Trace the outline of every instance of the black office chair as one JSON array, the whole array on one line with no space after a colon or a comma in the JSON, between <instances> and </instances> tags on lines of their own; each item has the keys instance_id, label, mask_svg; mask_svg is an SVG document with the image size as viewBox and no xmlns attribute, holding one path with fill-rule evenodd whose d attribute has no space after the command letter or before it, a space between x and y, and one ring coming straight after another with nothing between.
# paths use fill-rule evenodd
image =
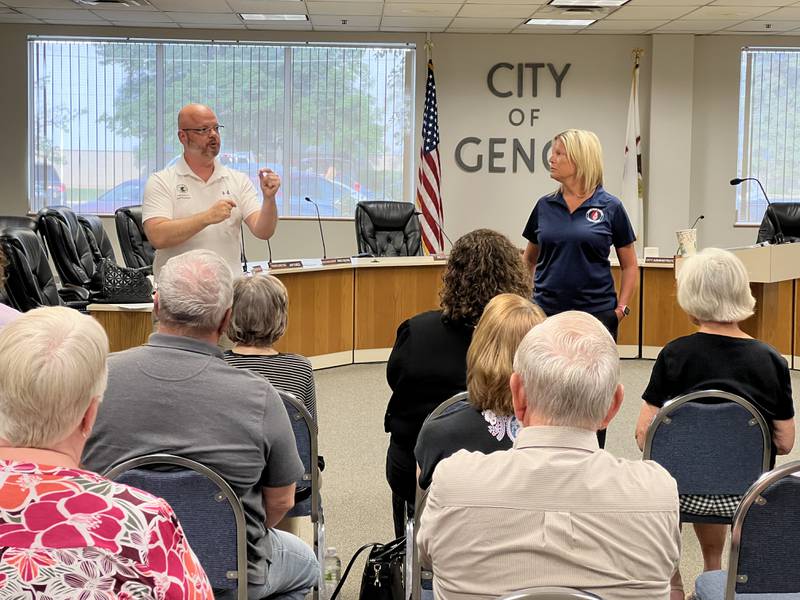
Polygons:
<instances>
[{"instance_id":1,"label":"black office chair","mask_svg":"<svg viewBox=\"0 0 800 600\"><path fill-rule=\"evenodd\" d=\"M728 570L707 571L701 574L695 582L695 595L698 600L731 600L743 598L770 600L800 598L800 479L800 460L780 465L757 480L744 496L735 513L732 526Z\"/></svg>"},{"instance_id":2,"label":"black office chair","mask_svg":"<svg viewBox=\"0 0 800 600\"><path fill-rule=\"evenodd\" d=\"M89 294L85 289L77 287L66 287L58 290L48 262L44 246L35 232L28 228L18 228L8 227L0 231L0 243L7 260L5 290L9 305L22 312L42 306L56 306L63 305L82 310L88 305Z\"/></svg>"},{"instance_id":3,"label":"black office chair","mask_svg":"<svg viewBox=\"0 0 800 600\"><path fill-rule=\"evenodd\" d=\"M183 529L187 539L216 592L237 590L237 600L247 600L247 560L246 519L241 501L226 481L212 469L190 459L167 454L153 454L129 460L115 466L105 473L106 478L141 489L166 500L173 509ZM151 470L166 465L174 470Z\"/></svg>"},{"instance_id":4,"label":"black office chair","mask_svg":"<svg viewBox=\"0 0 800 600\"><path fill-rule=\"evenodd\" d=\"M35 219L24 216L0 216L0 230L8 228L11 229L17 228L28 229L35 232L37 228L37 223Z\"/></svg>"},{"instance_id":5,"label":"black office chair","mask_svg":"<svg viewBox=\"0 0 800 600\"><path fill-rule=\"evenodd\" d=\"M135 205L120 208L115 211L115 221L119 244L126 266L133 268L152 267L154 259L155 250L148 240L143 228L142 219L142 205Z\"/></svg>"},{"instance_id":6,"label":"black office chair","mask_svg":"<svg viewBox=\"0 0 800 600\"><path fill-rule=\"evenodd\" d=\"M77 218L87 237L96 265L104 258L116 262L116 256L110 239L104 228L100 217L96 215L78 215Z\"/></svg>"},{"instance_id":7,"label":"black office chair","mask_svg":"<svg viewBox=\"0 0 800 600\"><path fill-rule=\"evenodd\" d=\"M690 393L667 402L654 419L648 429L643 454L644 459L654 460L666 469L676 480L679 495L743 495L754 481L769 468L771 453L771 435L767 423L752 403L734 394L715 390ZM731 524L732 517L709 516L681 512L681 522Z\"/></svg>"},{"instance_id":8,"label":"black office chair","mask_svg":"<svg viewBox=\"0 0 800 600\"><path fill-rule=\"evenodd\" d=\"M100 289L99 269L93 251L84 229L80 224L76 215L68 206L53 206L42 209L38 214L38 231L46 241L52 261L61 280L62 284L82 287L91 292Z\"/></svg>"},{"instance_id":9,"label":"black office chair","mask_svg":"<svg viewBox=\"0 0 800 600\"><path fill-rule=\"evenodd\" d=\"M800 202L772 203L767 207L759 229L756 243L768 242L772 244L787 242L800 242Z\"/></svg>"},{"instance_id":10,"label":"black office chair","mask_svg":"<svg viewBox=\"0 0 800 600\"><path fill-rule=\"evenodd\" d=\"M364 201L357 204L355 214L356 239L359 253L368 253L374 256L413 256L421 254L421 233L419 220L415 206L411 203L388 201Z\"/></svg>"}]
</instances>

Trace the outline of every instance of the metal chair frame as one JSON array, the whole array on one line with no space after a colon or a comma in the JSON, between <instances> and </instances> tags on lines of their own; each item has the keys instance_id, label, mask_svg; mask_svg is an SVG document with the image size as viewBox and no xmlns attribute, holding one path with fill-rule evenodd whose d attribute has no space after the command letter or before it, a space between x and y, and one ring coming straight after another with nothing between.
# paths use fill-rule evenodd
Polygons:
<instances>
[{"instance_id":1,"label":"metal chair frame","mask_svg":"<svg viewBox=\"0 0 800 600\"><path fill-rule=\"evenodd\" d=\"M516 591L503 597L499 600L602 600L600 597L594 594L575 589L563 587L537 587Z\"/></svg>"},{"instance_id":2,"label":"metal chair frame","mask_svg":"<svg viewBox=\"0 0 800 600\"><path fill-rule=\"evenodd\" d=\"M774 483L788 476L800 471L800 461L793 461L784 464L762 475L749 489L736 509L731 530L731 540L725 594L725 600L733 600L737 597L735 590L739 575L738 570L739 555L741 547L742 528L749 509L755 503L764 503L764 498L760 495Z\"/></svg>"},{"instance_id":3,"label":"metal chair frame","mask_svg":"<svg viewBox=\"0 0 800 600\"><path fill-rule=\"evenodd\" d=\"M318 442L318 426L304 404L292 394L283 390L277 390L282 400L292 405L304 421L309 431L311 456L310 461L310 473L304 473L302 480L311 482L311 518L313 534L313 548L320 565L319 581L313 592L315 599L319 597L320 590L324 588L325 525L323 512L321 508L320 484Z\"/></svg>"},{"instance_id":4,"label":"metal chair frame","mask_svg":"<svg viewBox=\"0 0 800 600\"><path fill-rule=\"evenodd\" d=\"M168 465L180 467L194 471L208 478L218 487L220 496L216 496L218 500L226 499L232 509L236 524L237 568L235 575L238 584L237 595L237 600L248 600L246 523L244 511L241 501L229 484L218 474L210 468L196 461L187 458L164 453L147 455L131 459L114 466L104 473L105 477L112 480L124 473L137 468L152 465Z\"/></svg>"}]
</instances>

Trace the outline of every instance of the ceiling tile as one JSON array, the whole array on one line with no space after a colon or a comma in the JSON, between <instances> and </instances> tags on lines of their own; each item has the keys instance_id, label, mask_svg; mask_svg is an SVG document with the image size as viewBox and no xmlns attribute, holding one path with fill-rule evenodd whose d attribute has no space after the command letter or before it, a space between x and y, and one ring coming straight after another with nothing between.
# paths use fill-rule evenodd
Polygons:
<instances>
[{"instance_id":1,"label":"ceiling tile","mask_svg":"<svg viewBox=\"0 0 800 600\"><path fill-rule=\"evenodd\" d=\"M560 26L529 26L521 26L511 32L514 34L535 34L539 35L544 34L550 34L565 35L577 33L584 29L584 27L576 28Z\"/></svg>"},{"instance_id":2,"label":"ceiling tile","mask_svg":"<svg viewBox=\"0 0 800 600\"><path fill-rule=\"evenodd\" d=\"M229 9L223 0L149 0L156 9L162 11L187 12L219 12Z\"/></svg>"},{"instance_id":3,"label":"ceiling tile","mask_svg":"<svg viewBox=\"0 0 800 600\"><path fill-rule=\"evenodd\" d=\"M165 13L157 12L146 12L127 10L121 8L112 12L107 10L94 12L99 16L113 22L137 22L141 23L158 22L167 23L172 21Z\"/></svg>"},{"instance_id":4,"label":"ceiling tile","mask_svg":"<svg viewBox=\"0 0 800 600\"><path fill-rule=\"evenodd\" d=\"M800 20L800 7L787 7L785 8L781 8L764 14L757 17L756 20Z\"/></svg>"},{"instance_id":5,"label":"ceiling tile","mask_svg":"<svg viewBox=\"0 0 800 600\"><path fill-rule=\"evenodd\" d=\"M228 5L230 5L232 12L243 13L287 14L306 14L306 10L304 2L295 0L227 0ZM226 6L221 1L219 6ZM217 12L225 12L222 8Z\"/></svg>"},{"instance_id":6,"label":"ceiling tile","mask_svg":"<svg viewBox=\"0 0 800 600\"><path fill-rule=\"evenodd\" d=\"M68 19L42 19L43 23L54 25L91 25L95 26L100 25L111 25L108 21L98 18L95 20L91 18L72 18Z\"/></svg>"},{"instance_id":7,"label":"ceiling tile","mask_svg":"<svg viewBox=\"0 0 800 600\"><path fill-rule=\"evenodd\" d=\"M390 3L385 5L383 12L384 16L400 17L413 16L425 17L454 16L458 13L460 6L455 4L431 3Z\"/></svg>"},{"instance_id":8,"label":"ceiling tile","mask_svg":"<svg viewBox=\"0 0 800 600\"><path fill-rule=\"evenodd\" d=\"M557 7L546 5L544 6L539 6L533 16L537 18L564 19L601 19L610 14L615 9L606 7L602 7L580 12L573 10L568 10L568 7Z\"/></svg>"},{"instance_id":9,"label":"ceiling tile","mask_svg":"<svg viewBox=\"0 0 800 600\"><path fill-rule=\"evenodd\" d=\"M198 29L208 29L212 30L217 29L240 29L242 30L246 28L243 22L240 20L238 24L230 23L216 23L212 24L204 22L200 23L180 22L178 24L181 28Z\"/></svg>"},{"instance_id":10,"label":"ceiling tile","mask_svg":"<svg viewBox=\"0 0 800 600\"><path fill-rule=\"evenodd\" d=\"M343 15L376 16L381 16L383 9L383 4L376 2L306 2L309 15L328 15L332 16Z\"/></svg>"},{"instance_id":11,"label":"ceiling tile","mask_svg":"<svg viewBox=\"0 0 800 600\"><path fill-rule=\"evenodd\" d=\"M506 4L499 5L489 4L464 4L457 16L459 17L478 18L486 17L497 18L516 18L523 19L531 16L537 7L533 6Z\"/></svg>"},{"instance_id":12,"label":"ceiling tile","mask_svg":"<svg viewBox=\"0 0 800 600\"><path fill-rule=\"evenodd\" d=\"M380 23L380 16L343 16L339 17L331 16L318 16L312 17L312 24L315 29L319 26L339 26L344 30L351 29L358 26L363 27L370 27L376 31ZM341 21L346 19L347 23L343 25Z\"/></svg>"},{"instance_id":13,"label":"ceiling tile","mask_svg":"<svg viewBox=\"0 0 800 600\"><path fill-rule=\"evenodd\" d=\"M175 22L171 21L167 22L166 21L162 22L147 22L143 21L139 22L117 21L112 20L111 22L114 26L130 28L136 27L147 28L177 28L178 26Z\"/></svg>"},{"instance_id":14,"label":"ceiling tile","mask_svg":"<svg viewBox=\"0 0 800 600\"><path fill-rule=\"evenodd\" d=\"M789 6L792 0L713 0L715 1L708 3L713 6L755 6L776 7Z\"/></svg>"},{"instance_id":15,"label":"ceiling tile","mask_svg":"<svg viewBox=\"0 0 800 600\"><path fill-rule=\"evenodd\" d=\"M523 5L532 7L532 9L539 5L547 4L547 0L532 0L528 1L524 0L467 0L466 5L475 4L502 5Z\"/></svg>"},{"instance_id":16,"label":"ceiling tile","mask_svg":"<svg viewBox=\"0 0 800 600\"><path fill-rule=\"evenodd\" d=\"M746 21L728 28L730 31L760 33L769 33L788 32L800 28L800 20L776 20L774 21ZM765 27L770 24L769 28Z\"/></svg>"},{"instance_id":17,"label":"ceiling tile","mask_svg":"<svg viewBox=\"0 0 800 600\"><path fill-rule=\"evenodd\" d=\"M104 20L97 16L88 9L78 8L69 10L61 9L20 8L19 9L23 13L44 20L73 21L94 21L98 22Z\"/></svg>"},{"instance_id":18,"label":"ceiling tile","mask_svg":"<svg viewBox=\"0 0 800 600\"><path fill-rule=\"evenodd\" d=\"M497 34L506 34L511 32L512 28L501 28L481 27L477 26L475 27L466 28L454 27L450 27L446 29L446 33L474 33Z\"/></svg>"},{"instance_id":19,"label":"ceiling tile","mask_svg":"<svg viewBox=\"0 0 800 600\"><path fill-rule=\"evenodd\" d=\"M242 20L236 15L232 13L202 13L180 12L166 12L162 14L179 23L187 23L213 25L232 25L241 24Z\"/></svg>"},{"instance_id":20,"label":"ceiling tile","mask_svg":"<svg viewBox=\"0 0 800 600\"><path fill-rule=\"evenodd\" d=\"M8 6L15 7L44 8L71 9L78 9L78 7L73 3L67 0L4 0L4 4Z\"/></svg>"},{"instance_id":21,"label":"ceiling tile","mask_svg":"<svg viewBox=\"0 0 800 600\"><path fill-rule=\"evenodd\" d=\"M93 5L89 5L81 7L72 2L68 2L61 6L63 7L70 6L106 12L109 11L125 10L129 11L146 12L158 12L155 7L145 4L137 6L134 5L126 6L110 3Z\"/></svg>"},{"instance_id":22,"label":"ceiling tile","mask_svg":"<svg viewBox=\"0 0 800 600\"><path fill-rule=\"evenodd\" d=\"M444 32L447 26L429 26L425 27L413 26L385 26L381 25L380 31L389 32L432 32L430 33L439 32Z\"/></svg>"},{"instance_id":23,"label":"ceiling tile","mask_svg":"<svg viewBox=\"0 0 800 600\"><path fill-rule=\"evenodd\" d=\"M246 23L246 28L249 30L267 30L282 31L291 30L312 31L312 24L308 21L283 21L259 22L251 21Z\"/></svg>"},{"instance_id":24,"label":"ceiling tile","mask_svg":"<svg viewBox=\"0 0 800 600\"><path fill-rule=\"evenodd\" d=\"M671 20L682 16L694 10L694 7L684 6L634 6L630 7L624 6L607 16L608 19L637 20Z\"/></svg>"},{"instance_id":25,"label":"ceiling tile","mask_svg":"<svg viewBox=\"0 0 800 600\"><path fill-rule=\"evenodd\" d=\"M768 7L758 7L738 6L734 7L722 6L703 6L681 18L688 20L702 19L719 20L727 20L740 21L754 18L771 11L772 9Z\"/></svg>"},{"instance_id":26,"label":"ceiling tile","mask_svg":"<svg viewBox=\"0 0 800 600\"><path fill-rule=\"evenodd\" d=\"M456 17L449 27L466 28L476 28L486 27L498 29L499 28L510 30L522 24L523 20L518 18L483 18L479 19Z\"/></svg>"},{"instance_id":27,"label":"ceiling tile","mask_svg":"<svg viewBox=\"0 0 800 600\"><path fill-rule=\"evenodd\" d=\"M670 22L656 29L651 33L662 33L666 32L673 33L711 33L718 30L728 28L740 22L735 20L695 20L691 21L683 19Z\"/></svg>"},{"instance_id":28,"label":"ceiling tile","mask_svg":"<svg viewBox=\"0 0 800 600\"><path fill-rule=\"evenodd\" d=\"M41 21L37 19L28 15L20 14L0 14L0 23L38 23Z\"/></svg>"},{"instance_id":29,"label":"ceiling tile","mask_svg":"<svg viewBox=\"0 0 800 600\"><path fill-rule=\"evenodd\" d=\"M451 23L452 19L448 17L412 17L390 16L385 15L381 22L381 30L385 27L403 27L424 28L427 24L434 28L446 28Z\"/></svg>"},{"instance_id":30,"label":"ceiling tile","mask_svg":"<svg viewBox=\"0 0 800 600\"><path fill-rule=\"evenodd\" d=\"M668 19L640 20L612 20L607 18L596 22L589 27L590 29L607 31L634 32L645 32L665 24L668 22Z\"/></svg>"},{"instance_id":31,"label":"ceiling tile","mask_svg":"<svg viewBox=\"0 0 800 600\"><path fill-rule=\"evenodd\" d=\"M630 0L624 7L657 6L683 6L696 7L705 4L704 0Z\"/></svg>"}]
</instances>

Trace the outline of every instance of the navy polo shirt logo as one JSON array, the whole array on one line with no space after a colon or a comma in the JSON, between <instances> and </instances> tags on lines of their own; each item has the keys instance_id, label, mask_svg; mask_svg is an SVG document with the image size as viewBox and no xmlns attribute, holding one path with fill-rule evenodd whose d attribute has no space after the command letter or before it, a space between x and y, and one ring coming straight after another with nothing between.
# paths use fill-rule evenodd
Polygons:
<instances>
[{"instance_id":1,"label":"navy polo shirt logo","mask_svg":"<svg viewBox=\"0 0 800 600\"><path fill-rule=\"evenodd\" d=\"M594 223L599 223L603 221L604 215L603 211L598 208L590 208L586 213L586 218L589 222Z\"/></svg>"}]
</instances>

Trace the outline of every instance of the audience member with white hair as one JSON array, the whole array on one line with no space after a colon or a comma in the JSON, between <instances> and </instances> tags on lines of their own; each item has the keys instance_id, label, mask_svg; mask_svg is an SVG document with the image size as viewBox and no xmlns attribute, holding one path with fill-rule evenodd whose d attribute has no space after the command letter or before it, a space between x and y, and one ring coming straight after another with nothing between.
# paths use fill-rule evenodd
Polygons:
<instances>
[{"instance_id":1,"label":"audience member with white hair","mask_svg":"<svg viewBox=\"0 0 800 600\"><path fill-rule=\"evenodd\" d=\"M4 598L77 598L93 589L108 597L164 597L163 581L169 580L169 598L214 599L208 580L189 546L169 504L137 489L113 482L79 467L81 454L94 423L106 385L108 342L104 329L93 319L63 306L31 310L0 330L0 525L0 594Z\"/></svg>"},{"instance_id":2,"label":"audience member with white hair","mask_svg":"<svg viewBox=\"0 0 800 600\"><path fill-rule=\"evenodd\" d=\"M649 383L643 394L644 399L636 429L637 444L642 449L648 427L656 413L668 400L691 392L714 389L730 392L741 396L753 403L772 428L773 467L776 454L787 454L793 447L795 435L794 411L790 378L787 361L772 347L751 337L740 329L740 323L753 314L755 305L745 267L736 256L725 250L709 248L684 261L677 279L678 303L698 328L698 332L672 341L661 350L654 365ZM726 525L695 523L694 527L702 550L705 570L721 570L721 561L727 529ZM681 495L681 511L699 515L731 517L740 500L740 496L693 496ZM684 595L680 574L676 572L673 582L673 600L683 599Z\"/></svg>"},{"instance_id":3,"label":"audience member with white hair","mask_svg":"<svg viewBox=\"0 0 800 600\"><path fill-rule=\"evenodd\" d=\"M319 576L319 565L310 547L293 535L273 528L294 504L295 483L304 473L286 410L274 387L262 376L226 364L216 343L229 322L233 293L232 273L223 258L208 250L195 250L170 258L161 270L153 306L159 326L146 345L114 354L109 359L109 382L106 399L84 453L84 461L90 468L101 470L133 457L162 452L191 458L213 469L229 483L243 503L247 524L249 599L280 598L302 600ZM217 600L230 597L225 593L217 593Z\"/></svg>"},{"instance_id":4,"label":"audience member with white hair","mask_svg":"<svg viewBox=\"0 0 800 600\"><path fill-rule=\"evenodd\" d=\"M445 600L457 598L497 598L516 590L538 586L569 586L595 593L606 600L667 599L670 579L679 559L680 543L677 485L664 469L653 462L622 460L599 448L596 433L613 419L623 402L623 388L619 381L619 356L611 335L597 319L585 313L569 311L548 318L525 336L516 353L510 383L515 414L523 426L510 450L484 454L462 450L437 465L420 522L418 541L422 562L433 567L435 597Z\"/></svg>"}]
</instances>

